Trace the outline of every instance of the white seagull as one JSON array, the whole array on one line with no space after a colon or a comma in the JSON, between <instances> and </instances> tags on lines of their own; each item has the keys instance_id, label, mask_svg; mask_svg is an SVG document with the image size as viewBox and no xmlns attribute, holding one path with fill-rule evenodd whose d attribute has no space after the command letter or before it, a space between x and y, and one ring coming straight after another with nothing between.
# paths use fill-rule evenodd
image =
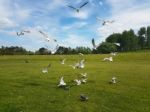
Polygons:
<instances>
[{"instance_id":1,"label":"white seagull","mask_svg":"<svg viewBox=\"0 0 150 112\"><path fill-rule=\"evenodd\" d=\"M59 49L59 45L57 43L57 45L52 51L51 49L51 54L55 54L58 49Z\"/></svg>"},{"instance_id":2,"label":"white seagull","mask_svg":"<svg viewBox=\"0 0 150 112\"><path fill-rule=\"evenodd\" d=\"M107 58L104 58L103 61L108 61L113 62L113 58L111 57Z\"/></svg>"},{"instance_id":3,"label":"white seagull","mask_svg":"<svg viewBox=\"0 0 150 112\"><path fill-rule=\"evenodd\" d=\"M82 77L82 78L86 78L87 77L87 73L80 73Z\"/></svg>"},{"instance_id":4,"label":"white seagull","mask_svg":"<svg viewBox=\"0 0 150 112\"><path fill-rule=\"evenodd\" d=\"M110 53L112 56L116 56L117 53L115 52Z\"/></svg>"},{"instance_id":5,"label":"white seagull","mask_svg":"<svg viewBox=\"0 0 150 112\"><path fill-rule=\"evenodd\" d=\"M96 18L100 21L102 21L102 25L104 26L115 22L114 20L103 20L99 18Z\"/></svg>"},{"instance_id":6,"label":"white seagull","mask_svg":"<svg viewBox=\"0 0 150 112\"><path fill-rule=\"evenodd\" d=\"M48 42L52 41L57 42L57 40L55 39L49 38L49 36L45 33L43 31L39 30L38 32L43 35Z\"/></svg>"},{"instance_id":7,"label":"white seagull","mask_svg":"<svg viewBox=\"0 0 150 112\"><path fill-rule=\"evenodd\" d=\"M82 84L83 83L86 83L87 81L87 79L81 79Z\"/></svg>"},{"instance_id":8,"label":"white seagull","mask_svg":"<svg viewBox=\"0 0 150 112\"><path fill-rule=\"evenodd\" d=\"M63 77L61 77L59 84L56 86L61 87L66 86L66 84L63 79Z\"/></svg>"},{"instance_id":9,"label":"white seagull","mask_svg":"<svg viewBox=\"0 0 150 112\"><path fill-rule=\"evenodd\" d=\"M79 68L84 68L86 66L84 64L85 60L84 59L80 61L78 67Z\"/></svg>"},{"instance_id":10,"label":"white seagull","mask_svg":"<svg viewBox=\"0 0 150 112\"><path fill-rule=\"evenodd\" d=\"M42 73L48 73L48 68L47 67L42 69Z\"/></svg>"},{"instance_id":11,"label":"white seagull","mask_svg":"<svg viewBox=\"0 0 150 112\"><path fill-rule=\"evenodd\" d=\"M111 81L109 82L112 84L116 84L116 80L117 78L116 77L112 77Z\"/></svg>"},{"instance_id":12,"label":"white seagull","mask_svg":"<svg viewBox=\"0 0 150 112\"><path fill-rule=\"evenodd\" d=\"M65 59L66 61L65 57L62 61L61 59L61 64L65 64Z\"/></svg>"},{"instance_id":13,"label":"white seagull","mask_svg":"<svg viewBox=\"0 0 150 112\"><path fill-rule=\"evenodd\" d=\"M76 79L74 80L76 83L76 85L81 85L81 80Z\"/></svg>"}]
</instances>

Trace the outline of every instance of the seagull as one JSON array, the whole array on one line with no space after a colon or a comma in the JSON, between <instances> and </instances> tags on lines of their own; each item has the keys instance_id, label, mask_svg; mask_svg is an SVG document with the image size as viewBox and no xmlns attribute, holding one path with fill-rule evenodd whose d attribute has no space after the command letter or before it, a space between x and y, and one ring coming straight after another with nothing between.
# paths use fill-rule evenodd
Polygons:
<instances>
[{"instance_id":1,"label":"seagull","mask_svg":"<svg viewBox=\"0 0 150 112\"><path fill-rule=\"evenodd\" d=\"M115 45L120 47L120 43L114 43Z\"/></svg>"},{"instance_id":2,"label":"seagull","mask_svg":"<svg viewBox=\"0 0 150 112\"><path fill-rule=\"evenodd\" d=\"M68 7L73 9L78 13L79 13L81 8L88 4L89 2L88 1L84 3L78 8L76 8L70 5L68 5Z\"/></svg>"},{"instance_id":3,"label":"seagull","mask_svg":"<svg viewBox=\"0 0 150 112\"><path fill-rule=\"evenodd\" d=\"M48 68L47 67L42 69L42 73L48 73Z\"/></svg>"},{"instance_id":4,"label":"seagull","mask_svg":"<svg viewBox=\"0 0 150 112\"><path fill-rule=\"evenodd\" d=\"M75 63L74 65L68 65L70 66L74 69L76 69L79 65L79 63Z\"/></svg>"},{"instance_id":5,"label":"seagull","mask_svg":"<svg viewBox=\"0 0 150 112\"><path fill-rule=\"evenodd\" d=\"M52 51L51 49L51 54L55 54L58 49L59 49L59 45L57 43L57 45Z\"/></svg>"},{"instance_id":6,"label":"seagull","mask_svg":"<svg viewBox=\"0 0 150 112\"><path fill-rule=\"evenodd\" d=\"M45 33L43 31L39 30L38 32L44 36L48 42L52 41L57 42L57 40L55 39L48 38L50 37Z\"/></svg>"},{"instance_id":7,"label":"seagull","mask_svg":"<svg viewBox=\"0 0 150 112\"><path fill-rule=\"evenodd\" d=\"M99 18L96 18L100 21L102 21L102 25L104 26L115 22L114 20L103 20Z\"/></svg>"},{"instance_id":8,"label":"seagull","mask_svg":"<svg viewBox=\"0 0 150 112\"><path fill-rule=\"evenodd\" d=\"M66 86L66 84L63 79L63 77L61 77L59 84L56 86L61 87Z\"/></svg>"},{"instance_id":9,"label":"seagull","mask_svg":"<svg viewBox=\"0 0 150 112\"><path fill-rule=\"evenodd\" d=\"M87 101L89 99L86 95L82 94L80 96L80 100L83 101Z\"/></svg>"},{"instance_id":10,"label":"seagull","mask_svg":"<svg viewBox=\"0 0 150 112\"><path fill-rule=\"evenodd\" d=\"M87 79L81 79L82 84L83 83L86 83L87 81Z\"/></svg>"},{"instance_id":11,"label":"seagull","mask_svg":"<svg viewBox=\"0 0 150 112\"><path fill-rule=\"evenodd\" d=\"M87 77L87 73L81 73L82 78L86 78Z\"/></svg>"},{"instance_id":12,"label":"seagull","mask_svg":"<svg viewBox=\"0 0 150 112\"><path fill-rule=\"evenodd\" d=\"M17 36L20 36L25 34L26 33L30 33L30 31L26 30L22 30L24 31L16 32Z\"/></svg>"},{"instance_id":13,"label":"seagull","mask_svg":"<svg viewBox=\"0 0 150 112\"><path fill-rule=\"evenodd\" d=\"M66 61L65 57L62 61L61 59L61 64L65 64L65 59Z\"/></svg>"},{"instance_id":14,"label":"seagull","mask_svg":"<svg viewBox=\"0 0 150 112\"><path fill-rule=\"evenodd\" d=\"M103 61L108 61L113 62L113 58L111 57L107 58L104 58Z\"/></svg>"},{"instance_id":15,"label":"seagull","mask_svg":"<svg viewBox=\"0 0 150 112\"><path fill-rule=\"evenodd\" d=\"M51 66L51 64L48 64L47 68L50 68Z\"/></svg>"},{"instance_id":16,"label":"seagull","mask_svg":"<svg viewBox=\"0 0 150 112\"><path fill-rule=\"evenodd\" d=\"M78 53L79 55L84 56L84 54L82 53Z\"/></svg>"},{"instance_id":17,"label":"seagull","mask_svg":"<svg viewBox=\"0 0 150 112\"><path fill-rule=\"evenodd\" d=\"M80 61L78 67L79 68L84 68L85 65L84 64L85 60L84 59Z\"/></svg>"},{"instance_id":18,"label":"seagull","mask_svg":"<svg viewBox=\"0 0 150 112\"><path fill-rule=\"evenodd\" d=\"M77 85L81 85L81 80L76 79L73 81L75 81Z\"/></svg>"},{"instance_id":19,"label":"seagull","mask_svg":"<svg viewBox=\"0 0 150 112\"><path fill-rule=\"evenodd\" d=\"M111 56L116 56L116 52L113 52L109 54L113 55Z\"/></svg>"},{"instance_id":20,"label":"seagull","mask_svg":"<svg viewBox=\"0 0 150 112\"><path fill-rule=\"evenodd\" d=\"M96 50L98 46L96 46L94 38L92 40L93 49Z\"/></svg>"},{"instance_id":21,"label":"seagull","mask_svg":"<svg viewBox=\"0 0 150 112\"><path fill-rule=\"evenodd\" d=\"M117 78L116 77L112 77L111 81L108 83L112 84L116 84L116 80Z\"/></svg>"}]
</instances>

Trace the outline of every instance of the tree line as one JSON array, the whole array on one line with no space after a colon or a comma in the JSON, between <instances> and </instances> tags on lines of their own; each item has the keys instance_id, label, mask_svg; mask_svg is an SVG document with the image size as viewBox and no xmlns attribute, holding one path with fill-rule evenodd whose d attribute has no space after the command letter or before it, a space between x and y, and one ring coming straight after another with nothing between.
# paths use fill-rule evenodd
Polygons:
<instances>
[{"instance_id":1,"label":"tree line","mask_svg":"<svg viewBox=\"0 0 150 112\"><path fill-rule=\"evenodd\" d=\"M123 31L122 33L115 33L111 35L106 38L105 42L101 42L97 47L97 49L91 49L88 47L84 47L80 46L75 48L59 46L55 54L79 54L77 53L90 54L106 53L115 52L122 52L133 51L146 49L150 49L150 26L146 27L141 27L137 32L137 34L135 34L134 30L131 29L127 31ZM30 55L48 55L52 54L50 50L46 48L43 47L38 49L38 50L34 52L32 51L28 51L25 49L21 47L16 46L6 47L2 46L0 49L0 55L25 55L23 54ZM120 44L118 45L114 44L116 43Z\"/></svg>"}]
</instances>

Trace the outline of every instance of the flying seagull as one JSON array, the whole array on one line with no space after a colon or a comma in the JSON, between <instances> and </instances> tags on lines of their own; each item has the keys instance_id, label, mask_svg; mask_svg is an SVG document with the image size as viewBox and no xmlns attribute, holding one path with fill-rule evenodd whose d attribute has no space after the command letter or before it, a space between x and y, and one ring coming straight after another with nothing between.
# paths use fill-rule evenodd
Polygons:
<instances>
[{"instance_id":1,"label":"flying seagull","mask_svg":"<svg viewBox=\"0 0 150 112\"><path fill-rule=\"evenodd\" d=\"M55 54L59 48L59 47L58 43L57 45L52 51L51 49L51 54Z\"/></svg>"},{"instance_id":2,"label":"flying seagull","mask_svg":"<svg viewBox=\"0 0 150 112\"><path fill-rule=\"evenodd\" d=\"M44 36L48 42L52 41L57 42L57 40L55 39L49 38L49 36L45 33L43 31L39 30L38 32Z\"/></svg>"},{"instance_id":3,"label":"flying seagull","mask_svg":"<svg viewBox=\"0 0 150 112\"><path fill-rule=\"evenodd\" d=\"M17 36L20 36L25 34L26 33L31 33L31 32L27 30L22 30L24 31L16 32Z\"/></svg>"},{"instance_id":4,"label":"flying seagull","mask_svg":"<svg viewBox=\"0 0 150 112\"><path fill-rule=\"evenodd\" d=\"M80 73L82 78L86 78L87 77L87 73Z\"/></svg>"},{"instance_id":5,"label":"flying seagull","mask_svg":"<svg viewBox=\"0 0 150 112\"><path fill-rule=\"evenodd\" d=\"M47 67L42 69L42 73L48 73L48 68Z\"/></svg>"},{"instance_id":6,"label":"flying seagull","mask_svg":"<svg viewBox=\"0 0 150 112\"><path fill-rule=\"evenodd\" d=\"M68 7L73 9L78 13L79 13L81 8L88 4L90 2L86 1L88 2L83 3L80 7L76 8L70 5L68 5Z\"/></svg>"},{"instance_id":7,"label":"flying seagull","mask_svg":"<svg viewBox=\"0 0 150 112\"><path fill-rule=\"evenodd\" d=\"M102 21L102 25L104 26L115 22L114 20L103 20L99 18L96 18L100 21Z\"/></svg>"},{"instance_id":8,"label":"flying seagull","mask_svg":"<svg viewBox=\"0 0 150 112\"><path fill-rule=\"evenodd\" d=\"M65 64L65 60L67 60L65 58L61 60L61 64Z\"/></svg>"},{"instance_id":9,"label":"flying seagull","mask_svg":"<svg viewBox=\"0 0 150 112\"><path fill-rule=\"evenodd\" d=\"M48 68L52 67L51 66L51 64L48 64L48 66L42 69L42 73L48 73Z\"/></svg>"},{"instance_id":10,"label":"flying seagull","mask_svg":"<svg viewBox=\"0 0 150 112\"><path fill-rule=\"evenodd\" d=\"M81 79L82 84L83 83L86 83L87 81L87 79Z\"/></svg>"},{"instance_id":11,"label":"flying seagull","mask_svg":"<svg viewBox=\"0 0 150 112\"><path fill-rule=\"evenodd\" d=\"M95 41L93 37L92 41L93 49L96 50L98 46L95 44Z\"/></svg>"}]
</instances>

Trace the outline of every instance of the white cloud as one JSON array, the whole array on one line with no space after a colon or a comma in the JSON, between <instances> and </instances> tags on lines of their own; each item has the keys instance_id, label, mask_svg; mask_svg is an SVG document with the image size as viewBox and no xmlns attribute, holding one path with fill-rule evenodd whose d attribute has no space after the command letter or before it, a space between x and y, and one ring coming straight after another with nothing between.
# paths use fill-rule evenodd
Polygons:
<instances>
[{"instance_id":1,"label":"white cloud","mask_svg":"<svg viewBox=\"0 0 150 112\"><path fill-rule=\"evenodd\" d=\"M101 27L98 28L98 32L102 39L103 40L108 36L113 33L120 33L125 30L134 29L135 31L139 29L139 28L143 26L147 26L150 25L150 14L149 16L150 9L149 5L150 5L150 1L149 4L141 4L135 5L132 3L135 3L135 0L132 1L132 2L128 0L124 1L120 0L108 0L111 4L113 9L112 10L112 16L108 19L113 20L115 20L116 21L112 24L111 24ZM129 7L125 5L129 4L130 7L131 2L134 6L131 8L126 8ZM124 8L126 9L123 9Z\"/></svg>"},{"instance_id":2,"label":"white cloud","mask_svg":"<svg viewBox=\"0 0 150 112\"><path fill-rule=\"evenodd\" d=\"M17 26L16 23L15 23L11 20L7 18L0 18L0 29L11 28Z\"/></svg>"},{"instance_id":3,"label":"white cloud","mask_svg":"<svg viewBox=\"0 0 150 112\"><path fill-rule=\"evenodd\" d=\"M91 47L92 45L91 46L91 41L88 41L88 39L84 37L78 35L70 34L69 34L67 38L62 40L60 44L61 45L66 47L70 47L69 46L76 48L74 47L80 46L84 46Z\"/></svg>"},{"instance_id":4,"label":"white cloud","mask_svg":"<svg viewBox=\"0 0 150 112\"><path fill-rule=\"evenodd\" d=\"M64 30L69 30L76 29L77 27L77 29L80 28L81 28L87 25L88 23L83 21L81 22L76 22L70 25L64 26L61 28Z\"/></svg>"}]
</instances>

